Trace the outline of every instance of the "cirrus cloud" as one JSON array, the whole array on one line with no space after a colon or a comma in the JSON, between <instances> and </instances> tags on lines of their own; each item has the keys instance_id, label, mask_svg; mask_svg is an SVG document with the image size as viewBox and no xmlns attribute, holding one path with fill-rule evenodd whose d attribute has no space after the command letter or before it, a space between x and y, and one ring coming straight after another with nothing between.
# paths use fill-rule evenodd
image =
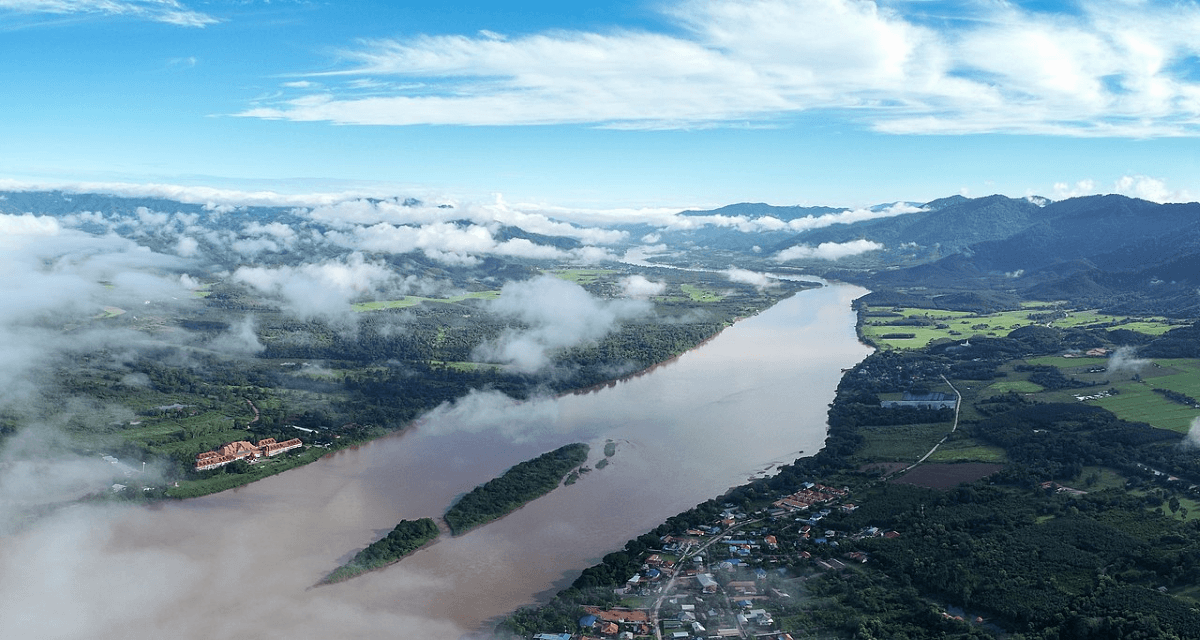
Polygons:
<instances>
[{"instance_id":1,"label":"cirrus cloud","mask_svg":"<svg viewBox=\"0 0 1200 640\"><path fill-rule=\"evenodd\" d=\"M220 22L215 17L192 10L176 0L0 0L0 10L30 14L83 14L125 16L188 27L203 27Z\"/></svg>"},{"instance_id":2,"label":"cirrus cloud","mask_svg":"<svg viewBox=\"0 0 1200 640\"><path fill-rule=\"evenodd\" d=\"M832 110L884 132L903 134L1005 133L1144 137L1200 134L1200 87L1192 68L1200 49L1200 7L1191 2L1086 2L1072 12L1031 11L1010 3L975 4L949 19L930 18L918 3L821 0L799 3L782 0L684 0L664 12L675 28L669 33L630 30L545 32L504 39L493 34L431 36L369 41L343 53L352 67L320 74L322 88L283 86L285 98L248 109L239 115L262 118L378 125L533 125L583 123L609 127L659 129L771 123L804 111Z\"/></svg>"}]
</instances>

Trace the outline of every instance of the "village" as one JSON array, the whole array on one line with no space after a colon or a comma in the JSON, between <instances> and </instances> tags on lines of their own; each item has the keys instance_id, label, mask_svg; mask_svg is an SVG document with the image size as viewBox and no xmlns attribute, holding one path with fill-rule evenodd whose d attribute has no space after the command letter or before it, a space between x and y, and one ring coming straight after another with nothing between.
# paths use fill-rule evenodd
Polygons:
<instances>
[{"instance_id":1,"label":"village","mask_svg":"<svg viewBox=\"0 0 1200 640\"><path fill-rule=\"evenodd\" d=\"M806 482L799 491L779 498L770 507L749 515L730 503L713 522L661 538L661 549L650 549L642 558L641 570L629 577L624 586L614 590L623 606L586 606L575 630L534 634L534 640L582 640L652 638L678 640L730 638L791 640L803 636L804 629L789 628L788 616L802 604L805 581L823 573L843 571L871 560L866 553L839 549L845 542L870 537L896 538L901 534L871 526L848 532L822 525L834 513L851 513L858 508L849 501L850 490Z\"/></svg>"}]
</instances>

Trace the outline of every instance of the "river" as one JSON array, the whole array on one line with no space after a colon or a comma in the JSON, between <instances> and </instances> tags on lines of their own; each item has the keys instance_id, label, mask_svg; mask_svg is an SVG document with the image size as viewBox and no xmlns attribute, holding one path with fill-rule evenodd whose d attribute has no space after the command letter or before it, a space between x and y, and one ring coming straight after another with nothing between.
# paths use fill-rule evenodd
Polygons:
<instances>
[{"instance_id":1,"label":"river","mask_svg":"<svg viewBox=\"0 0 1200 640\"><path fill-rule=\"evenodd\" d=\"M493 394L476 394L424 418L411 429L234 491L150 508L71 508L45 520L0 548L0 636L40 638L456 638L476 632L518 606L544 601L598 558L674 514L821 447L825 436L825 413L842 371L867 355L869 349L856 341L850 301L865 291L845 284L801 292L758 315L739 322L706 344L667 365L592 392L518 403ZM601 457L606 438L618 442L611 463L497 521L459 538L446 538L391 567L337 585L309 587L401 519L440 515L456 497L520 461L577 440L592 444L591 465Z\"/></svg>"}]
</instances>

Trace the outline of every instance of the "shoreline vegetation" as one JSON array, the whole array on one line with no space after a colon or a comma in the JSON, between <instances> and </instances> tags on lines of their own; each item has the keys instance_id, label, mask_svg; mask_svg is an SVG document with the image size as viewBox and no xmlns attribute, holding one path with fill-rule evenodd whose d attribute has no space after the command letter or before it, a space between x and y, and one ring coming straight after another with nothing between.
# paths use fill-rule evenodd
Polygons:
<instances>
[{"instance_id":1,"label":"shoreline vegetation","mask_svg":"<svg viewBox=\"0 0 1200 640\"><path fill-rule=\"evenodd\" d=\"M123 500L183 499L202 496L241 486L339 451L407 430L424 413L473 389L491 388L518 400L526 400L533 389L544 389L557 396L593 393L650 373L709 343L727 328L799 292L825 286L818 283L789 281L775 290L731 287L724 282L721 296L704 302L672 293L687 283L673 281L667 292L653 300L664 318L692 314L689 323L629 323L596 344L569 348L555 355L555 361L575 363L576 376L549 384L535 376L504 371L494 366L465 368L452 365L469 357L471 345L504 328L477 314L480 300L466 299L459 303L423 304L403 309L410 314L424 314L407 322L413 335L393 346L376 326L395 310L383 309L365 314L356 344L340 343L337 335L328 335L329 346L322 341L306 341L303 350L275 338L263 338L266 349L250 369L240 373L236 395L253 399L262 410L262 420L233 430L223 425L229 403L196 394L216 386L170 372L150 376L158 393L169 393L170 401L200 408L184 423L183 441L174 424L143 424L132 431L147 442L135 442L170 469L167 486L105 497ZM269 437L295 437L299 428L306 447L282 461L253 466L231 465L202 473L190 470L194 450L211 449L228 441ZM316 325L301 327L263 322L263 330L273 336L315 331L324 336L325 329ZM211 306L228 305L242 295L222 285L209 302ZM604 291L620 273L605 271L587 284ZM723 275L683 273L671 274L716 290L706 278ZM372 365L383 353L399 348L406 353L393 353L392 362L402 362L404 367ZM612 362L634 364L633 370L612 378ZM476 318L460 328L463 310ZM308 362L316 357L327 364L311 368ZM191 422L203 421L204 427L191 427Z\"/></svg>"},{"instance_id":2,"label":"shoreline vegetation","mask_svg":"<svg viewBox=\"0 0 1200 640\"><path fill-rule=\"evenodd\" d=\"M581 466L586 463L590 447L586 444L575 442L516 465L497 478L477 487L449 508L443 519L452 536L458 536L499 519L564 484L573 484L587 468ZM434 519L422 518L417 520L403 520L386 536L360 551L349 561L320 580L316 586L339 583L371 571L382 569L433 543L442 533ZM609 441L614 453L616 444Z\"/></svg>"},{"instance_id":3,"label":"shoreline vegetation","mask_svg":"<svg viewBox=\"0 0 1200 640\"><path fill-rule=\"evenodd\" d=\"M1152 401L1171 410L1200 392L1189 372L1200 366L1200 329L1186 325L1142 337L1112 326L1064 327L1022 326L1003 334L965 336L909 349L880 348L843 374L828 413L827 441L819 451L671 517L602 558L544 604L514 611L494 629L500 637L523 637L571 626L589 613L641 611L649 617L647 628L619 627L639 634L679 628L681 602L703 602L709 627L733 628L746 606L728 607L724 596L758 591L753 607L767 613L764 631L808 637L990 638L1010 632L1023 639L1130 637L1200 637L1200 552L1200 458L1181 443L1185 430L1142 406ZM888 407L881 400L956 395L963 414L954 433L943 408ZM1129 344L1139 345L1137 370L1118 371L1071 357L1086 351L1117 353ZM794 511L779 505L813 487L844 491L823 509ZM718 596L699 595L692 581L675 582L676 566L715 577ZM1027 383L1031 376L1052 377L1041 369L1052 369L1069 383L1061 388ZM735 530L742 550L725 561L721 541ZM939 439L945 444L911 473L892 474L924 456ZM1148 385L1135 414L1118 403ZM854 302L861 341L867 306L861 298ZM660 582L646 582L647 566L663 568Z\"/></svg>"},{"instance_id":4,"label":"shoreline vegetation","mask_svg":"<svg viewBox=\"0 0 1200 640\"><path fill-rule=\"evenodd\" d=\"M477 487L463 496L460 500L449 508L443 517L453 536L459 536L502 517L559 487L567 476L586 463L590 447L583 443L573 443L514 466L497 478Z\"/></svg>"},{"instance_id":5,"label":"shoreline vegetation","mask_svg":"<svg viewBox=\"0 0 1200 640\"><path fill-rule=\"evenodd\" d=\"M353 559L335 570L318 582L317 586L339 583L368 572L381 569L397 562L434 541L440 534L440 530L431 518L422 518L414 521L402 520L383 538L369 545L355 555Z\"/></svg>"}]
</instances>

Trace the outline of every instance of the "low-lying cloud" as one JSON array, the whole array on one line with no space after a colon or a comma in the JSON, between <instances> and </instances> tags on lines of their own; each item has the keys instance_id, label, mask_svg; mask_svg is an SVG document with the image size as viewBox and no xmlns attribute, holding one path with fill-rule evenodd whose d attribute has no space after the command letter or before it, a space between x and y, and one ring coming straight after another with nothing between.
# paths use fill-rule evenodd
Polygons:
<instances>
[{"instance_id":1,"label":"low-lying cloud","mask_svg":"<svg viewBox=\"0 0 1200 640\"><path fill-rule=\"evenodd\" d=\"M831 242L820 243L815 247L807 245L796 245L780 251L773 259L779 262L808 259L825 260L838 260L842 258L858 255L872 251L883 249L885 245L869 240L860 239L843 243Z\"/></svg>"},{"instance_id":2,"label":"low-lying cloud","mask_svg":"<svg viewBox=\"0 0 1200 640\"><path fill-rule=\"evenodd\" d=\"M1181 446L1193 449L1200 448L1200 417L1198 417L1193 419L1189 427L1187 434L1181 442Z\"/></svg>"},{"instance_id":3,"label":"low-lying cloud","mask_svg":"<svg viewBox=\"0 0 1200 640\"><path fill-rule=\"evenodd\" d=\"M496 340L478 347L475 355L480 361L504 363L521 372L539 371L550 365L553 352L603 338L621 322L644 316L651 312L652 306L647 302L639 300L604 300L596 298L578 285L550 275L543 275L531 280L507 283L502 289L500 297L488 304L489 310L503 317L520 323L521 327L512 327Z\"/></svg>"},{"instance_id":4,"label":"low-lying cloud","mask_svg":"<svg viewBox=\"0 0 1200 640\"><path fill-rule=\"evenodd\" d=\"M1147 359L1140 359L1136 357L1136 348L1129 346L1123 346L1117 348L1110 356L1106 367L1108 372L1112 374L1135 374L1151 364L1151 361Z\"/></svg>"},{"instance_id":5,"label":"low-lying cloud","mask_svg":"<svg viewBox=\"0 0 1200 640\"><path fill-rule=\"evenodd\" d=\"M305 318L341 316L350 311L350 302L358 298L367 297L387 288L399 289L401 294L406 288L402 280L382 262L366 260L362 254L355 252L343 259L330 260L298 266L264 267L240 267L232 275L232 280L246 284L262 292L282 299L290 310Z\"/></svg>"},{"instance_id":6,"label":"low-lying cloud","mask_svg":"<svg viewBox=\"0 0 1200 640\"><path fill-rule=\"evenodd\" d=\"M732 282L751 285L761 289L773 286L777 284L771 277L763 273L737 268L730 268L724 272L727 278Z\"/></svg>"},{"instance_id":7,"label":"low-lying cloud","mask_svg":"<svg viewBox=\"0 0 1200 640\"><path fill-rule=\"evenodd\" d=\"M559 415L559 405L554 398L537 398L525 401L516 400L500 392L473 390L466 395L452 402L445 403L428 412L418 421L417 428L422 434L443 435L460 431L469 433L496 432L515 442L526 442L557 430Z\"/></svg>"},{"instance_id":8,"label":"low-lying cloud","mask_svg":"<svg viewBox=\"0 0 1200 640\"><path fill-rule=\"evenodd\" d=\"M625 296L630 298L643 299L655 296L660 295L666 290L666 283L656 281L652 281L641 275L637 274L625 277L620 280L620 285Z\"/></svg>"}]
</instances>

